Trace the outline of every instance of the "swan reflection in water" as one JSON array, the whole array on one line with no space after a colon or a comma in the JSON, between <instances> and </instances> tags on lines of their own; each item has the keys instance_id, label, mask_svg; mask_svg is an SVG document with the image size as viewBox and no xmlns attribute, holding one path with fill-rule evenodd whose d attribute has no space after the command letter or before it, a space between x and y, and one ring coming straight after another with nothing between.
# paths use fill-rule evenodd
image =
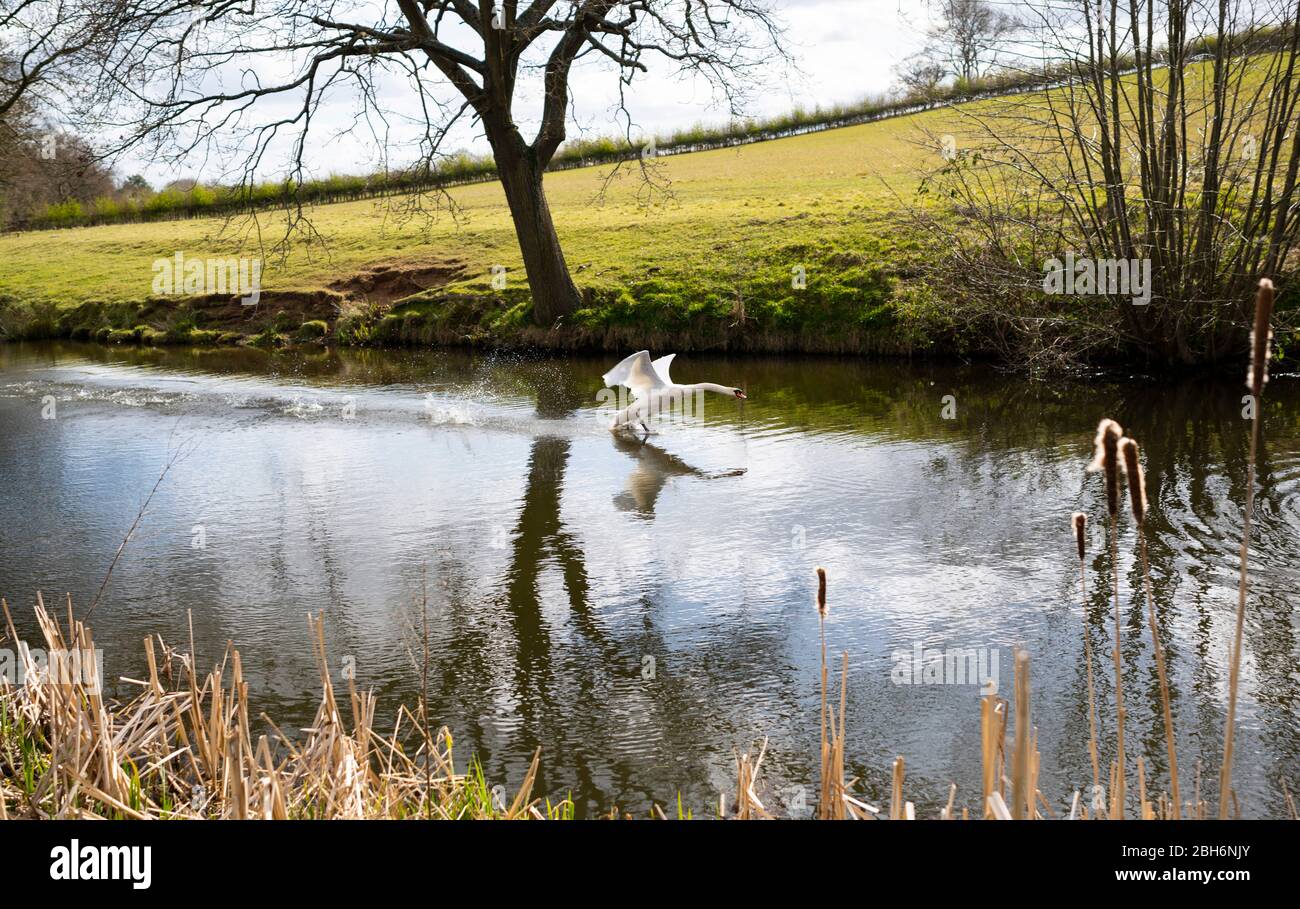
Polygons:
<instances>
[{"instance_id":1,"label":"swan reflection in water","mask_svg":"<svg viewBox=\"0 0 1300 909\"><path fill-rule=\"evenodd\" d=\"M659 446L640 439L613 434L612 438L616 448L634 460L636 465L627 478L625 490L614 496L613 502L620 511L633 513L645 518L653 518L657 498L672 477L686 476L707 479L716 479L741 476L746 472L745 468L717 471L707 471L697 468Z\"/></svg>"}]
</instances>

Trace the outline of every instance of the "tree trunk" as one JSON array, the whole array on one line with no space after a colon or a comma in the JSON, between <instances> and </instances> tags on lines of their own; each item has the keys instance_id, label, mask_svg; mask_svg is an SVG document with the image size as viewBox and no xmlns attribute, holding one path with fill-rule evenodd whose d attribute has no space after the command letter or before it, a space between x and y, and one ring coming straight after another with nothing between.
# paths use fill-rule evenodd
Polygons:
<instances>
[{"instance_id":1,"label":"tree trunk","mask_svg":"<svg viewBox=\"0 0 1300 909\"><path fill-rule=\"evenodd\" d=\"M543 168L537 165L529 151L511 148L509 142L500 142L495 149L495 156L501 181L513 219L533 300L533 316L536 324L549 326L578 307L579 296L563 254L542 185Z\"/></svg>"}]
</instances>

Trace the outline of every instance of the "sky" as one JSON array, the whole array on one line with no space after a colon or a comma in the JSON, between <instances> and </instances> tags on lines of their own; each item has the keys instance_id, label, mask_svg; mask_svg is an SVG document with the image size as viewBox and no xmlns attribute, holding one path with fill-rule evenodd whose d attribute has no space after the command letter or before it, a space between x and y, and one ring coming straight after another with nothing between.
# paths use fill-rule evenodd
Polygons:
<instances>
[{"instance_id":1,"label":"sky","mask_svg":"<svg viewBox=\"0 0 1300 909\"><path fill-rule=\"evenodd\" d=\"M746 116L762 117L787 111L797 105L807 107L853 101L890 90L895 80L894 67L921 46L926 14L925 0L773 0L796 71L774 62L764 73L762 83L752 91L744 109ZM314 122L305 160L309 177L373 172L382 167L385 146L391 167L409 163L418 141L412 125L401 123L401 112L415 110L415 94L404 81L394 78L380 85L381 104L397 114L384 142L376 142L369 129L359 126L354 93L339 91ZM697 122L722 123L729 119L727 108L707 82L680 78L668 65L650 63L650 73L636 76L628 107L635 124L633 135L665 134ZM617 118L617 83L610 67L596 61L576 68L571 83L575 106L568 128L569 137L623 135L627 126ZM211 182L226 182L238 153L228 151L192 157L178 166L137 150L117 161L118 176L142 172L156 187L178 177L194 177ZM516 119L530 136L541 92L539 75L525 77L516 104ZM486 153L486 142L468 121L444 142L444 149ZM258 174L259 181L282 175L290 148L287 140L277 145ZM261 120L290 111L296 105L287 98L282 104L263 104ZM449 87L438 92L449 99L455 95Z\"/></svg>"}]
</instances>

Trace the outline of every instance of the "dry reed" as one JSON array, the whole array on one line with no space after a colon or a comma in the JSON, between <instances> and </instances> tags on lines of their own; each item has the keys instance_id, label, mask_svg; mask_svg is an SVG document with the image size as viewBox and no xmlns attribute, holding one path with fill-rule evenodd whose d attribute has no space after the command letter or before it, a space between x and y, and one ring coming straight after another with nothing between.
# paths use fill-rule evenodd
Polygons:
<instances>
[{"instance_id":1,"label":"dry reed","mask_svg":"<svg viewBox=\"0 0 1300 909\"><path fill-rule=\"evenodd\" d=\"M1031 701L1029 693L1029 656L1024 650L1017 650L1015 656L1016 731L1014 750L1013 775L1013 797L1011 812L1013 819L1033 819L1035 814L1035 801L1031 763L1032 739L1031 712Z\"/></svg>"},{"instance_id":2,"label":"dry reed","mask_svg":"<svg viewBox=\"0 0 1300 909\"><path fill-rule=\"evenodd\" d=\"M1115 781L1112 790L1111 819L1124 818L1126 798L1125 751L1124 733L1126 712L1123 703L1123 692L1121 646L1121 610L1118 568L1118 539L1119 483L1118 446L1124 430L1112 419L1103 419L1099 424L1094 446L1094 457L1087 469L1092 472L1099 471L1103 473L1109 523L1109 538L1115 611L1114 615L1115 625L1114 662L1117 729L1117 748Z\"/></svg>"},{"instance_id":3,"label":"dry reed","mask_svg":"<svg viewBox=\"0 0 1300 909\"><path fill-rule=\"evenodd\" d=\"M1005 753L1005 740L1007 713L1007 701L990 693L981 699L981 733L982 773L984 817L988 819L996 816L994 809L995 799L1005 810L1005 802L1003 797Z\"/></svg>"},{"instance_id":4,"label":"dry reed","mask_svg":"<svg viewBox=\"0 0 1300 909\"><path fill-rule=\"evenodd\" d=\"M38 818L350 818L535 818L571 816L572 802L543 805L531 796L541 753L536 753L515 797L507 804L494 797L476 763L461 774L454 767L449 729L426 734L417 715L402 707L391 735L374 730L375 698L349 684L343 699L350 709L350 720L345 719L325 658L323 621L307 617L320 673L321 700L304 740L290 741L263 715L275 738L254 734L240 652L228 647L220 665L202 677L196 672L193 645L186 655L151 637L145 644L148 679L125 681L141 691L127 703L108 703L100 693L93 638L86 624L73 618L69 601L66 626L38 597L35 611L49 665L34 660L27 644L18 638L6 603L0 600L8 637L15 642L22 668L21 683L0 678L0 801L4 815ZM89 654L80 667L67 655ZM410 740L420 744L412 753L404 745Z\"/></svg>"},{"instance_id":5,"label":"dry reed","mask_svg":"<svg viewBox=\"0 0 1300 909\"><path fill-rule=\"evenodd\" d=\"M1083 632L1088 702L1089 738L1089 755L1093 772L1093 793L1099 792L1100 788L1099 756L1096 729L1097 724L1092 660L1087 618L1086 547L1086 514L1076 511L1072 517L1072 525L1075 536L1079 562L1081 598L1084 619Z\"/></svg>"},{"instance_id":6,"label":"dry reed","mask_svg":"<svg viewBox=\"0 0 1300 909\"><path fill-rule=\"evenodd\" d=\"M829 811L829 798L827 794L831 748L827 737L828 725L828 704L827 699L828 673L825 631L825 621L828 612L827 593L827 579L825 569L819 566L816 570L818 584L816 596L816 604L819 621L821 667L820 672L821 694L820 717L820 770L821 792L819 796L817 816L823 819Z\"/></svg>"},{"instance_id":7,"label":"dry reed","mask_svg":"<svg viewBox=\"0 0 1300 909\"><path fill-rule=\"evenodd\" d=\"M1172 794L1171 803L1173 819L1181 819L1181 801L1172 710L1164 653L1160 640L1151 580L1145 530L1145 522L1148 506L1144 475L1140 460L1138 443L1131 438L1123 438L1120 445L1138 541L1145 597L1148 609L1148 617L1161 696Z\"/></svg>"},{"instance_id":8,"label":"dry reed","mask_svg":"<svg viewBox=\"0 0 1300 909\"><path fill-rule=\"evenodd\" d=\"M1251 413L1251 428L1247 466L1247 483L1241 547L1237 613L1230 665L1229 698L1225 721L1223 757L1221 767L1218 817L1222 820L1228 818L1235 742L1235 719L1248 583L1248 553L1254 503L1256 463L1261 433L1260 410L1264 389L1268 379L1268 362L1270 358L1271 321L1275 291L1270 280L1261 278L1257 294L1255 316L1251 338L1251 357L1247 386L1253 398Z\"/></svg>"},{"instance_id":9,"label":"dry reed","mask_svg":"<svg viewBox=\"0 0 1300 909\"><path fill-rule=\"evenodd\" d=\"M728 812L724 795L719 815L724 818L730 817L738 820L766 819L772 817L756 792L756 784L767 748L767 740L764 739L756 757L751 758L749 752L735 754L737 773L737 792L732 810Z\"/></svg>"},{"instance_id":10,"label":"dry reed","mask_svg":"<svg viewBox=\"0 0 1300 909\"><path fill-rule=\"evenodd\" d=\"M821 734L820 749L821 761L820 788L816 813L816 818L827 820L860 819L873 819L876 809L848 795L852 781L846 782L844 776L845 754L848 657L847 652L842 653L842 663L838 717L828 699L828 684L829 670L826 645L825 624L829 609L827 598L827 576L824 568L818 567L816 571L817 579L816 605L819 621L821 656Z\"/></svg>"}]
</instances>

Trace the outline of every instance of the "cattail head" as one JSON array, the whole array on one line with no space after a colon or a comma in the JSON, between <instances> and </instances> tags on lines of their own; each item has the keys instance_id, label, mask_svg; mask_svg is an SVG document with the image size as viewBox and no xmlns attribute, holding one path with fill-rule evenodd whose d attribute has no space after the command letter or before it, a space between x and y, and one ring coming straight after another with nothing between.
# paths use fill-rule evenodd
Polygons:
<instances>
[{"instance_id":1,"label":"cattail head","mask_svg":"<svg viewBox=\"0 0 1300 909\"><path fill-rule=\"evenodd\" d=\"M818 587L816 599L817 607L819 615L823 619L827 616L828 610L826 594L826 574L825 569L821 567L817 567L816 572L818 580Z\"/></svg>"},{"instance_id":2,"label":"cattail head","mask_svg":"<svg viewBox=\"0 0 1300 909\"><path fill-rule=\"evenodd\" d=\"M1113 518L1117 517L1119 505L1119 480L1118 445L1124 431L1116 421L1109 419L1104 419L1099 423L1094 447L1094 456L1087 468L1088 472L1104 471L1108 513Z\"/></svg>"},{"instance_id":3,"label":"cattail head","mask_svg":"<svg viewBox=\"0 0 1300 909\"><path fill-rule=\"evenodd\" d=\"M1078 556L1081 561L1085 558L1086 550L1085 542L1086 534L1085 536L1087 517L1083 512L1075 512L1072 517L1072 523L1078 550Z\"/></svg>"},{"instance_id":4,"label":"cattail head","mask_svg":"<svg viewBox=\"0 0 1300 909\"><path fill-rule=\"evenodd\" d=\"M1145 517L1147 505L1144 476L1139 457L1139 447L1137 442L1130 438L1123 438L1119 444L1122 461L1127 480L1133 514L1136 523L1141 525Z\"/></svg>"},{"instance_id":5,"label":"cattail head","mask_svg":"<svg viewBox=\"0 0 1300 909\"><path fill-rule=\"evenodd\" d=\"M1268 365L1272 335L1271 324L1274 296L1274 289L1271 281L1266 278L1260 280L1256 303L1255 319L1251 336L1251 362L1247 380L1247 387L1257 398L1261 395L1268 378Z\"/></svg>"}]
</instances>

